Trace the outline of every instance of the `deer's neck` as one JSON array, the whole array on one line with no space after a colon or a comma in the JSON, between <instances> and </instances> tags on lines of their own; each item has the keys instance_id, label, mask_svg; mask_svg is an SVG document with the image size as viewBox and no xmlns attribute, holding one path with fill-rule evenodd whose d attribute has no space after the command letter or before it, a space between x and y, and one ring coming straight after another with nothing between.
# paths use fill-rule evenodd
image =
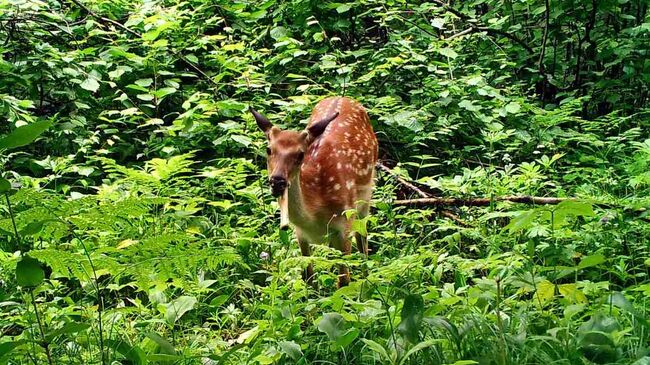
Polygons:
<instances>
[{"instance_id":1,"label":"deer's neck","mask_svg":"<svg viewBox=\"0 0 650 365\"><path fill-rule=\"evenodd\" d=\"M305 208L304 196L302 192L300 178L300 171L292 178L288 188L288 200L289 220L295 225L299 227L303 226L310 221L310 216Z\"/></svg>"}]
</instances>

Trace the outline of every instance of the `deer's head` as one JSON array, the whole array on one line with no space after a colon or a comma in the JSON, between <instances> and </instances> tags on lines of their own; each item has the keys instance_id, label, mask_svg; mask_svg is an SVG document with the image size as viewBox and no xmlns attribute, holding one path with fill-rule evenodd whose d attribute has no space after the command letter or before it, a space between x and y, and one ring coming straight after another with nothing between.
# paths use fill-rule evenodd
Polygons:
<instances>
[{"instance_id":1,"label":"deer's head","mask_svg":"<svg viewBox=\"0 0 650 365\"><path fill-rule=\"evenodd\" d=\"M269 173L269 181L271 188L272 196L277 197L282 195L288 186L289 182L299 171L305 154L310 144L318 138L325 130L329 123L337 117L338 113L332 115L321 120L311 123L307 129L299 132L295 131L283 130L273 125L265 116L251 108L249 110L253 115L259 128L264 132L267 137L268 142L267 151L267 169Z\"/></svg>"}]
</instances>

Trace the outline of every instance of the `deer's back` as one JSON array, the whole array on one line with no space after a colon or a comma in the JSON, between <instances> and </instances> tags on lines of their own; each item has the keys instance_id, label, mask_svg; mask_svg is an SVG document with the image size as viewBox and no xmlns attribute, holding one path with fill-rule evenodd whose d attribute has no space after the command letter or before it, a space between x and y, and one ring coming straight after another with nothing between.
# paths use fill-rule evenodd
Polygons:
<instances>
[{"instance_id":1,"label":"deer's back","mask_svg":"<svg viewBox=\"0 0 650 365\"><path fill-rule=\"evenodd\" d=\"M306 207L309 213L326 217L337 214L346 209L352 208L363 191L371 190L373 185L374 169L378 155L378 144L367 113L359 102L345 97L331 97L321 101L314 109L310 120L310 124L339 112L338 117L330 123L322 135L311 144L305 155L300 174L301 187Z\"/></svg>"}]
</instances>

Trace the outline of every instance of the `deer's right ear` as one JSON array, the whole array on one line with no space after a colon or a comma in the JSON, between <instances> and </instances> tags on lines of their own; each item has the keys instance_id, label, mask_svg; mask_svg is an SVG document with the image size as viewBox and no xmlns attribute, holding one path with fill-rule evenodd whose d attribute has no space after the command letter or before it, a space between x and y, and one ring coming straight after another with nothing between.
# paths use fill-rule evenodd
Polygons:
<instances>
[{"instance_id":1,"label":"deer's right ear","mask_svg":"<svg viewBox=\"0 0 650 365\"><path fill-rule=\"evenodd\" d=\"M268 135L269 132L273 126L273 124L263 115L255 110L251 107L249 107L249 110L253 115L259 128L266 134Z\"/></svg>"}]
</instances>

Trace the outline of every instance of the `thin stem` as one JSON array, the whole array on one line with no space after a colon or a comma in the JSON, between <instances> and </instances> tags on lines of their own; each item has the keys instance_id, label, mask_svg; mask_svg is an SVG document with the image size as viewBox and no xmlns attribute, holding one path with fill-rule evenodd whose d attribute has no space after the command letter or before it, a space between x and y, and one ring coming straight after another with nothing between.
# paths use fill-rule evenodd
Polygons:
<instances>
[{"instance_id":1,"label":"thin stem","mask_svg":"<svg viewBox=\"0 0 650 365\"><path fill-rule=\"evenodd\" d=\"M20 240L20 238L15 221L14 215L10 202L8 193L5 193L5 197L7 204L9 212L9 213L13 227L14 233L18 240Z\"/></svg>"},{"instance_id":2,"label":"thin stem","mask_svg":"<svg viewBox=\"0 0 650 365\"><path fill-rule=\"evenodd\" d=\"M44 349L48 360L48 364L52 365L53 364L49 348L49 343L46 341L42 322L41 321L38 310L33 292L33 290L30 290L30 295L34 310L37 321L38 326L41 337L41 345Z\"/></svg>"},{"instance_id":3,"label":"thin stem","mask_svg":"<svg viewBox=\"0 0 650 365\"><path fill-rule=\"evenodd\" d=\"M501 284L501 279L497 277L496 284L497 290L496 303L496 307L497 323L499 327L500 333L500 339L501 345L500 354L502 358L502 364L506 364L506 347L504 337L504 331L502 319L500 315L501 291L500 282Z\"/></svg>"}]
</instances>

